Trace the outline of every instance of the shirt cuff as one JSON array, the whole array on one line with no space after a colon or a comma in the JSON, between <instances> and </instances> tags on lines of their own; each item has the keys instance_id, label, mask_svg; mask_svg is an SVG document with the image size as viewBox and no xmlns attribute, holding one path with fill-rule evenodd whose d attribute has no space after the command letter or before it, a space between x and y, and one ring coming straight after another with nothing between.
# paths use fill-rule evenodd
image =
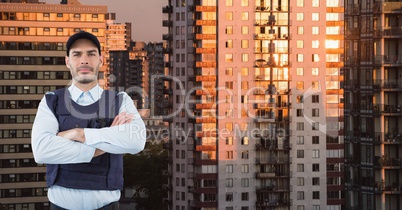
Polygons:
<instances>
[{"instance_id":1,"label":"shirt cuff","mask_svg":"<svg viewBox=\"0 0 402 210\"><path fill-rule=\"evenodd\" d=\"M84 128L85 141L84 144L89 145L93 145L102 141L99 140L101 140L100 129L98 129Z\"/></svg>"}]
</instances>

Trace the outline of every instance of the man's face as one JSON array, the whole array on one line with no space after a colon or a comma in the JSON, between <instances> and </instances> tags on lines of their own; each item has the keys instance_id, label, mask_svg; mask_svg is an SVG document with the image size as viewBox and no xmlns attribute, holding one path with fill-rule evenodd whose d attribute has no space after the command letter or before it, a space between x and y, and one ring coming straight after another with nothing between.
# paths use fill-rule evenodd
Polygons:
<instances>
[{"instance_id":1,"label":"man's face","mask_svg":"<svg viewBox=\"0 0 402 210\"><path fill-rule=\"evenodd\" d=\"M91 41L86 39L80 39L75 41L71 47L69 54L65 59L66 65L70 70L73 80L74 81L82 84L97 83L97 79L99 70L103 63L103 57L99 53L98 49L95 44Z\"/></svg>"}]
</instances>

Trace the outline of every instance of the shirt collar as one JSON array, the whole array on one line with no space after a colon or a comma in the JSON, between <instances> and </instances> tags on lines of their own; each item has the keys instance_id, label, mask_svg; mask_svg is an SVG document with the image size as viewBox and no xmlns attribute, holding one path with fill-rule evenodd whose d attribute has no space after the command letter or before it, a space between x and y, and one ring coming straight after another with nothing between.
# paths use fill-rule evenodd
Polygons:
<instances>
[{"instance_id":1,"label":"shirt collar","mask_svg":"<svg viewBox=\"0 0 402 210\"><path fill-rule=\"evenodd\" d=\"M100 98L103 92L103 89L97 83L97 85L88 91L90 95L94 101L98 101ZM83 91L73 84L67 89L69 90L71 99L76 102L83 92Z\"/></svg>"}]
</instances>

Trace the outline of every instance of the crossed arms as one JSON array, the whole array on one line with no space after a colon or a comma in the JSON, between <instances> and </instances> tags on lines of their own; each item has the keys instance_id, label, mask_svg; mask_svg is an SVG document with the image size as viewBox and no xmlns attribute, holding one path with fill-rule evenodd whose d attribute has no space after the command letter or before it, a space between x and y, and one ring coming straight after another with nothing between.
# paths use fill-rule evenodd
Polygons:
<instances>
[{"instance_id":1,"label":"crossed arms","mask_svg":"<svg viewBox=\"0 0 402 210\"><path fill-rule=\"evenodd\" d=\"M104 153L122 154L127 153L133 154L137 153L143 149L145 145L146 135L145 125L138 113L133 103L128 95L124 93L123 102L120 110L120 114L116 116L111 126L99 129L95 128L77 128L61 132L58 131L59 124L56 118L52 112L48 107L46 101L46 97L44 97L39 105L32 131L32 148L35 160L38 163L54 164L77 163L81 163L90 162L93 157L98 156Z\"/></svg>"}]
</instances>

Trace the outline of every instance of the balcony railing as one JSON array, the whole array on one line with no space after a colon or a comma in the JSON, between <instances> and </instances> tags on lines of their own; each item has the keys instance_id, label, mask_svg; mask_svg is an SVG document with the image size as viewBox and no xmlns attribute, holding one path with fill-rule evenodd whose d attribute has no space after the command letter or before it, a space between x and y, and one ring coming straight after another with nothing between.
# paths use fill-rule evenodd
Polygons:
<instances>
[{"instance_id":1,"label":"balcony railing","mask_svg":"<svg viewBox=\"0 0 402 210\"><path fill-rule=\"evenodd\" d=\"M393 65L402 66L402 55L392 54L388 54L386 55L376 55L374 59L375 64L378 65Z\"/></svg>"}]
</instances>

